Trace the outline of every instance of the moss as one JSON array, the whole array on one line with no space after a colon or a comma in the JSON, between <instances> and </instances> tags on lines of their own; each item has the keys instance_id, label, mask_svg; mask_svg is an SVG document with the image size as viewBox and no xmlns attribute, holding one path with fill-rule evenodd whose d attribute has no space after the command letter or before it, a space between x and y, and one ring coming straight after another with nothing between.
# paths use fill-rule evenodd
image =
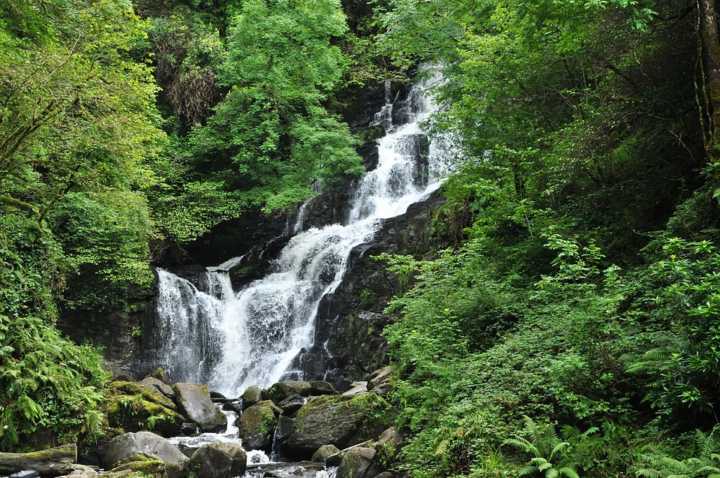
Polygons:
<instances>
[{"instance_id":1,"label":"moss","mask_svg":"<svg viewBox=\"0 0 720 478\"><path fill-rule=\"evenodd\" d=\"M277 422L273 403L270 401L263 401L245 410L240 419L240 434L244 441L254 448L262 448L272 437L276 422Z\"/></svg>"},{"instance_id":2,"label":"moss","mask_svg":"<svg viewBox=\"0 0 720 478\"><path fill-rule=\"evenodd\" d=\"M142 395L112 395L108 403L107 410L108 422L111 427L121 428L128 432L134 432L142 430L149 430L164 435L173 435L180 432L184 418L177 412L160 404L146 400Z\"/></svg>"},{"instance_id":3,"label":"moss","mask_svg":"<svg viewBox=\"0 0 720 478\"><path fill-rule=\"evenodd\" d=\"M173 401L154 388L136 382L122 381L111 382L111 392L120 395L140 395L145 400L163 405L165 407L175 410L176 406Z\"/></svg>"},{"instance_id":4,"label":"moss","mask_svg":"<svg viewBox=\"0 0 720 478\"><path fill-rule=\"evenodd\" d=\"M154 457L140 453L132 456L122 461L106 475L113 478L126 477L144 477L163 478L168 476L167 469L167 465L163 462Z\"/></svg>"}]
</instances>

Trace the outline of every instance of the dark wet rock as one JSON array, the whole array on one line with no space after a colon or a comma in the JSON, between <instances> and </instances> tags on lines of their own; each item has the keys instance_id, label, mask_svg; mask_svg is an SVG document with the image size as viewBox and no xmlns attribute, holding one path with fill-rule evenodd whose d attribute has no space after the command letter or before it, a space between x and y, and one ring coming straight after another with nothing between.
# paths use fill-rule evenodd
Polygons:
<instances>
[{"instance_id":1,"label":"dark wet rock","mask_svg":"<svg viewBox=\"0 0 720 478\"><path fill-rule=\"evenodd\" d=\"M329 444L331 445L324 445L317 449L312 456L311 461L315 462L324 463L329 457L334 455L340 453L340 451L336 446Z\"/></svg>"},{"instance_id":2,"label":"dark wet rock","mask_svg":"<svg viewBox=\"0 0 720 478\"><path fill-rule=\"evenodd\" d=\"M204 432L214 432L224 430L227 424L227 420L225 416L213 403L206 385L183 383L178 383L173 387L177 395L177 400L185 415L198 425Z\"/></svg>"},{"instance_id":3,"label":"dark wet rock","mask_svg":"<svg viewBox=\"0 0 720 478\"><path fill-rule=\"evenodd\" d=\"M297 413L294 431L283 444L283 451L288 455L294 457L311 457L314 452L323 445L332 444L339 448L343 448L376 437L384 428L377 418L388 406L387 402L376 394L367 393L351 397L344 397L336 395L330 395L311 398Z\"/></svg>"},{"instance_id":4,"label":"dark wet rock","mask_svg":"<svg viewBox=\"0 0 720 478\"><path fill-rule=\"evenodd\" d=\"M198 478L222 478L242 476L245 472L247 459L245 451L241 445L233 443L213 443L202 446L194 453L187 466L187 470Z\"/></svg>"},{"instance_id":5,"label":"dark wet rock","mask_svg":"<svg viewBox=\"0 0 720 478\"><path fill-rule=\"evenodd\" d=\"M112 469L132 461L141 461L137 458L142 454L146 457L145 461L159 461L176 471L182 470L188 459L180 450L166 439L158 435L148 432L139 432L135 433L128 433L115 437L106 446L103 455L103 463L106 469Z\"/></svg>"},{"instance_id":6,"label":"dark wet rock","mask_svg":"<svg viewBox=\"0 0 720 478\"><path fill-rule=\"evenodd\" d=\"M319 378L326 377L340 389L348 389L351 382L364 379L370 372L387 364L387 344L382 334L384 327L390 323L390 318L383 312L390 298L402 289L396 278L386 270L386 266L373 258L382 253L409 254L421 257L446 244L446 240L434 234L432 226L433 211L445 202L441 192L434 192L427 200L410 206L405 215L385 220L372 242L358 246L351 252L345 277L334 293L323 298L319 306L316 322L315 346L300 356L292 366L303 370L307 378Z\"/></svg>"},{"instance_id":7,"label":"dark wet rock","mask_svg":"<svg viewBox=\"0 0 720 478\"><path fill-rule=\"evenodd\" d=\"M313 388L310 382L289 380L276 383L264 392L264 396L278 404L287 398L294 395L303 396L309 396Z\"/></svg>"},{"instance_id":8,"label":"dark wet rock","mask_svg":"<svg viewBox=\"0 0 720 478\"><path fill-rule=\"evenodd\" d=\"M278 405L283 411L283 414L291 416L293 415L306 403L307 399L299 395L293 395L288 397L281 401Z\"/></svg>"},{"instance_id":9,"label":"dark wet rock","mask_svg":"<svg viewBox=\"0 0 720 478\"><path fill-rule=\"evenodd\" d=\"M78 455L76 445L72 444L48 449L24 453L10 453L0 452L0 473L7 474L26 472L30 470L36 471L42 475L56 476L71 473L73 464L77 463Z\"/></svg>"},{"instance_id":10,"label":"dark wet rock","mask_svg":"<svg viewBox=\"0 0 720 478\"><path fill-rule=\"evenodd\" d=\"M225 410L229 411L233 411L239 415L241 414L246 407L243 399L237 399L239 400L234 400L224 403L222 407Z\"/></svg>"},{"instance_id":11,"label":"dark wet rock","mask_svg":"<svg viewBox=\"0 0 720 478\"><path fill-rule=\"evenodd\" d=\"M240 418L239 425L239 434L245 447L249 449L268 449L272 444L273 435L277 421L277 417L281 411L274 405L272 401L266 400L258 403L246 409Z\"/></svg>"}]
</instances>

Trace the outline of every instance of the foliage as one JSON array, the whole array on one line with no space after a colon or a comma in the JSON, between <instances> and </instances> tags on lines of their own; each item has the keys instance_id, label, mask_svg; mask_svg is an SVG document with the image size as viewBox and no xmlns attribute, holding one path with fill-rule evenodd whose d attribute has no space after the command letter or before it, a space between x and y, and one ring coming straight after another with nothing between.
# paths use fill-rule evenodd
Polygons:
<instances>
[{"instance_id":1,"label":"foliage","mask_svg":"<svg viewBox=\"0 0 720 478\"><path fill-rule=\"evenodd\" d=\"M569 442L560 440L556 435L553 425L537 423L526 415L525 420L525 431L529 438L519 436L505 440L502 445L515 448L522 452L530 457L529 463L519 472L519 476L543 475L547 478L561 477L578 478L578 474L566 457L571 446Z\"/></svg>"}]
</instances>

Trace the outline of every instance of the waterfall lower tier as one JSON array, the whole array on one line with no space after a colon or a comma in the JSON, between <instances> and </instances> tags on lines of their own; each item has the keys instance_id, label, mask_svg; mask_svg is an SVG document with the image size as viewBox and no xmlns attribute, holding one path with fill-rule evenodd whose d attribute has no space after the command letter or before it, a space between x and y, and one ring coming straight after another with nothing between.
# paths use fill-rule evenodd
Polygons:
<instances>
[{"instance_id":1,"label":"waterfall lower tier","mask_svg":"<svg viewBox=\"0 0 720 478\"><path fill-rule=\"evenodd\" d=\"M200 288L164 270L158 270L157 337L161 345L158 361L175 380L208 383L211 388L229 396L236 396L250 385L269 386L290 373L289 369L298 355L313 346L318 307L323 297L334 292L343 279L351 252L355 247L372 240L382 220L404 214L410 205L421 200L437 188L448 172L454 155L447 138L428 138L423 129L425 120L438 109L430 92L431 83L442 80L436 71L430 79L413 87L407 99L400 105L408 120L402 125L391 124L392 102L385 105L383 115L387 133L378 143L379 159L377 168L363 176L351 201L349 213L344 223L304 230L305 207L301 208L297 222L291 232L295 234L280 253L268 275L234 292L226 268L220 267L209 269ZM242 265L239 257L231 266Z\"/></svg>"}]
</instances>

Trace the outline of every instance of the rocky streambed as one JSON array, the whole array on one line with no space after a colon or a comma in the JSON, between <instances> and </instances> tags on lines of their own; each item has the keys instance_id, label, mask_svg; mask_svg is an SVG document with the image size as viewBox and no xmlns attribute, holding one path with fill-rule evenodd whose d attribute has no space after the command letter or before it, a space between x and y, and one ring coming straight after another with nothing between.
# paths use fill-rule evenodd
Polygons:
<instances>
[{"instance_id":1,"label":"rocky streambed","mask_svg":"<svg viewBox=\"0 0 720 478\"><path fill-rule=\"evenodd\" d=\"M74 444L28 453L0 453L0 474L16 478L30 478L41 476L84 478L107 477L185 477L208 478L242 477L255 478L374 478L380 475L389 476L385 469L400 444L400 435L388 424L389 406L384 397L390 387L390 368L375 371L366 382L357 382L341 394L330 383L321 381L282 381L265 390L250 386L241 397L226 397L209 391L206 385L181 383L169 384L161 372L140 381L115 381L107 404L108 426L106 438L94 445L78 447Z\"/></svg>"}]
</instances>

